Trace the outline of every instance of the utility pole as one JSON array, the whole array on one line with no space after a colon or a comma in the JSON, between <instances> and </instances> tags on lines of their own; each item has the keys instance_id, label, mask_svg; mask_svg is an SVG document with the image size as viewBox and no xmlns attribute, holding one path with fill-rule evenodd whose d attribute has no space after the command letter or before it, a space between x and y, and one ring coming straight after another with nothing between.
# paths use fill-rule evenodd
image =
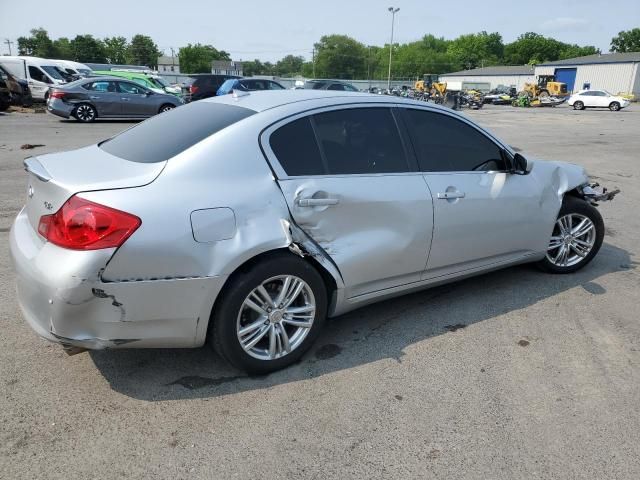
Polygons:
<instances>
[{"instance_id":1,"label":"utility pole","mask_svg":"<svg viewBox=\"0 0 640 480\"><path fill-rule=\"evenodd\" d=\"M170 47L172 59L172 72L176 71L175 70L175 57L174 48L172 47Z\"/></svg>"},{"instance_id":2,"label":"utility pole","mask_svg":"<svg viewBox=\"0 0 640 480\"><path fill-rule=\"evenodd\" d=\"M4 43L8 46L9 54L11 57L12 53L11 46L14 42L13 43L10 39L6 38Z\"/></svg>"},{"instance_id":3,"label":"utility pole","mask_svg":"<svg viewBox=\"0 0 640 480\"><path fill-rule=\"evenodd\" d=\"M313 75L314 80L316 76L315 61L315 47L314 45L312 52L312 61Z\"/></svg>"},{"instance_id":4,"label":"utility pole","mask_svg":"<svg viewBox=\"0 0 640 480\"><path fill-rule=\"evenodd\" d=\"M392 15L391 30L391 37L389 51L389 57L388 80L388 91L390 91L391 74L392 56L393 43L394 29L394 24L395 14L401 9L399 8L389 7L388 10Z\"/></svg>"},{"instance_id":5,"label":"utility pole","mask_svg":"<svg viewBox=\"0 0 640 480\"><path fill-rule=\"evenodd\" d=\"M368 86L368 90L370 94L371 91L371 80L370 69L371 49L371 45L369 45L368 48L367 68Z\"/></svg>"}]
</instances>

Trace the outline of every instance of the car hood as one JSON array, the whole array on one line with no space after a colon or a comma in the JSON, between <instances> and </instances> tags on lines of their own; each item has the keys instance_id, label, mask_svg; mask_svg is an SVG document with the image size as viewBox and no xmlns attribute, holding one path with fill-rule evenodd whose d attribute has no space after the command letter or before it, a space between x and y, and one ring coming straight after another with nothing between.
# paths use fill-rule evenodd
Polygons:
<instances>
[{"instance_id":1,"label":"car hood","mask_svg":"<svg viewBox=\"0 0 640 480\"><path fill-rule=\"evenodd\" d=\"M539 174L543 174L542 178L547 178L550 185L557 194L560 195L581 185L588 183L589 177L583 166L561 161L554 161L535 159L529 159L534 161L533 172L537 169Z\"/></svg>"}]
</instances>

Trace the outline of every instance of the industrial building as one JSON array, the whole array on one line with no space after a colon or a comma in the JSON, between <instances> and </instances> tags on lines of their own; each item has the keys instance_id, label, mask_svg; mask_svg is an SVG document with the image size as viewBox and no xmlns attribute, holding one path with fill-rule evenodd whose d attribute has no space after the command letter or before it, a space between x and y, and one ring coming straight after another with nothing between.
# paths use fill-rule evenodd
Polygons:
<instances>
[{"instance_id":1,"label":"industrial building","mask_svg":"<svg viewBox=\"0 0 640 480\"><path fill-rule=\"evenodd\" d=\"M525 83L530 83L535 82L535 74L533 66L527 65L522 66L493 66L444 74L440 75L441 81L448 82L471 82L480 84L485 83L490 84L490 89L494 89L499 85L504 85L508 87L514 86L519 91L523 89Z\"/></svg>"},{"instance_id":2,"label":"industrial building","mask_svg":"<svg viewBox=\"0 0 640 480\"><path fill-rule=\"evenodd\" d=\"M567 91L574 92L585 88L598 89L604 89L614 94L621 93L634 93L637 99L640 94L640 52L623 53L598 54L544 63L535 66L535 75L555 75L557 81L567 83Z\"/></svg>"}]
</instances>

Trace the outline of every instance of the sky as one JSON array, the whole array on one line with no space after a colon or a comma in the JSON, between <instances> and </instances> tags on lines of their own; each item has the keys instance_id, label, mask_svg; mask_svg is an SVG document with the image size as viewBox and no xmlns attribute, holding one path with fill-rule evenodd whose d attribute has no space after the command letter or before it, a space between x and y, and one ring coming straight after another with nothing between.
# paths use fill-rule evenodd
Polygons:
<instances>
[{"instance_id":1,"label":"sky","mask_svg":"<svg viewBox=\"0 0 640 480\"><path fill-rule=\"evenodd\" d=\"M323 35L336 33L348 35L366 44L381 45L389 42L391 24L390 6L401 8L395 18L394 42L404 43L420 39L426 32L452 39L461 34L483 31L500 32L505 43L515 40L520 33L532 31L569 43L595 46L605 52L609 51L610 41L619 31L640 27L640 0L559 0L519 2L484 0L430 1L418 0L326 0L216 1L194 0L165 2L161 0L111 0L107 1L67 0L60 2L33 0L26 1L0 0L0 53L9 54L6 39L13 41L13 55L17 49L18 36L28 36L31 28L44 27L52 39L64 36L71 38L78 34L91 34L99 38L107 36L124 36L128 38L138 33L149 35L166 54L190 43L204 43L229 52L234 60L260 59L274 61L289 53L310 58L313 45Z\"/></svg>"}]
</instances>

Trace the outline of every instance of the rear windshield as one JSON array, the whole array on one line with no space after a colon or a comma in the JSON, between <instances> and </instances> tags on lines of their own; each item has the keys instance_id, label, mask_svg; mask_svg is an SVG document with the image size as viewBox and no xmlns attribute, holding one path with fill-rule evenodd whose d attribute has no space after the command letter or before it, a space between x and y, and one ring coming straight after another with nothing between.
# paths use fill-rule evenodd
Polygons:
<instances>
[{"instance_id":1,"label":"rear windshield","mask_svg":"<svg viewBox=\"0 0 640 480\"><path fill-rule=\"evenodd\" d=\"M195 102L155 116L101 143L100 148L113 155L131 161L141 163L153 163L165 161L175 156L209 136L257 112L238 106L205 102Z\"/></svg>"}]
</instances>

